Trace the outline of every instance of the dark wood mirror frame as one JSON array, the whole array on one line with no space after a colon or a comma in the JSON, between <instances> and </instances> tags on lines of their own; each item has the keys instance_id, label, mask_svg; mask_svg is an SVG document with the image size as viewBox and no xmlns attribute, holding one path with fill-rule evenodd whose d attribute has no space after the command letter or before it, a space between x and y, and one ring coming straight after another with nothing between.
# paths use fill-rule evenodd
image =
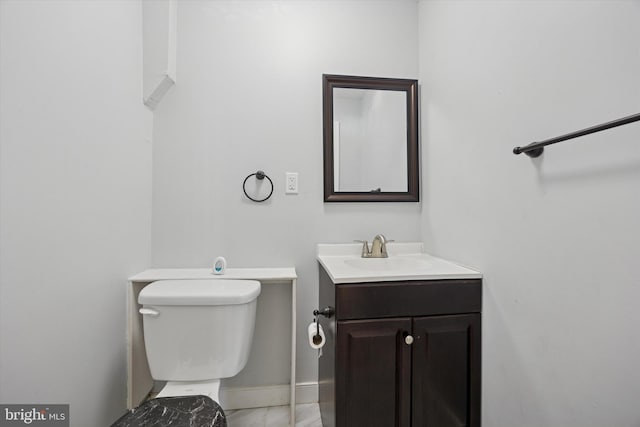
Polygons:
<instances>
[{"instance_id":1,"label":"dark wood mirror frame","mask_svg":"<svg viewBox=\"0 0 640 427\"><path fill-rule=\"evenodd\" d=\"M418 80L334 75L323 74L323 137L324 185L324 202L419 202L419 166L418 133ZM406 91L407 127L407 192L347 192L335 191L334 186L333 93L333 88L371 89L375 90Z\"/></svg>"}]
</instances>

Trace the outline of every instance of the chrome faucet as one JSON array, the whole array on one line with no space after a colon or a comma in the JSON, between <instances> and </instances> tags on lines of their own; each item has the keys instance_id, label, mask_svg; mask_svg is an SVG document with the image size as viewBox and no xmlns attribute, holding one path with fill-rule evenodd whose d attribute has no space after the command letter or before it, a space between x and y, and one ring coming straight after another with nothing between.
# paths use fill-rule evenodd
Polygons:
<instances>
[{"instance_id":1,"label":"chrome faucet","mask_svg":"<svg viewBox=\"0 0 640 427\"><path fill-rule=\"evenodd\" d=\"M393 240L388 240L381 234L379 234L374 237L370 250L368 245L368 241L364 240L356 240L356 242L364 243L363 244L361 256L363 258L387 258L388 256L386 247L386 243Z\"/></svg>"}]
</instances>

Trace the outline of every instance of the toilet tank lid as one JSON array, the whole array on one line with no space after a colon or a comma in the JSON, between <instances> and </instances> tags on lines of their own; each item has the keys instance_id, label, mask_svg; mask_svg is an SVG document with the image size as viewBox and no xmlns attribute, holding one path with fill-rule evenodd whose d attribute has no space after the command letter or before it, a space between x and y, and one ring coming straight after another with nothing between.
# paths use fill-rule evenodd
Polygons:
<instances>
[{"instance_id":1,"label":"toilet tank lid","mask_svg":"<svg viewBox=\"0 0 640 427\"><path fill-rule=\"evenodd\" d=\"M258 297L261 289L260 282L253 280L212 279L210 280L162 280L151 283L142 289L138 297L138 303L142 304L171 306L176 305L231 305L249 303Z\"/></svg>"}]
</instances>

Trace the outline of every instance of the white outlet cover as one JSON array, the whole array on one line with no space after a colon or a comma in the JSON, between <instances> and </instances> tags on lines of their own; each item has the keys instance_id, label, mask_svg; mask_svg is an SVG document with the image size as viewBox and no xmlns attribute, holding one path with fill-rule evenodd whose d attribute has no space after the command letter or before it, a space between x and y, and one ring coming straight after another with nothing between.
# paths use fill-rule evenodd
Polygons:
<instances>
[{"instance_id":1,"label":"white outlet cover","mask_svg":"<svg viewBox=\"0 0 640 427\"><path fill-rule=\"evenodd\" d=\"M285 183L286 187L285 190L286 194L298 194L298 173L296 172L287 172L286 174L286 178Z\"/></svg>"}]
</instances>

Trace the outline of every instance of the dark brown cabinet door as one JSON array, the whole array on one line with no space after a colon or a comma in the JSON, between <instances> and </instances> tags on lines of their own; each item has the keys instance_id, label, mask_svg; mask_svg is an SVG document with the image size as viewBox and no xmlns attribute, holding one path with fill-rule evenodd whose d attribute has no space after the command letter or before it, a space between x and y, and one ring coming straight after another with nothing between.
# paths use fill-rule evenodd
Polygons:
<instances>
[{"instance_id":1,"label":"dark brown cabinet door","mask_svg":"<svg viewBox=\"0 0 640 427\"><path fill-rule=\"evenodd\" d=\"M411 318L395 318L395 319L339 321L337 325L337 348L341 349L336 353L336 427L410 427L411 361L411 345L406 344L404 338L411 330Z\"/></svg>"},{"instance_id":2,"label":"dark brown cabinet door","mask_svg":"<svg viewBox=\"0 0 640 427\"><path fill-rule=\"evenodd\" d=\"M480 314L465 314L413 318L413 335L415 339L413 344L412 403L412 427L476 427L480 425L480 349L481 325Z\"/></svg>"}]
</instances>

